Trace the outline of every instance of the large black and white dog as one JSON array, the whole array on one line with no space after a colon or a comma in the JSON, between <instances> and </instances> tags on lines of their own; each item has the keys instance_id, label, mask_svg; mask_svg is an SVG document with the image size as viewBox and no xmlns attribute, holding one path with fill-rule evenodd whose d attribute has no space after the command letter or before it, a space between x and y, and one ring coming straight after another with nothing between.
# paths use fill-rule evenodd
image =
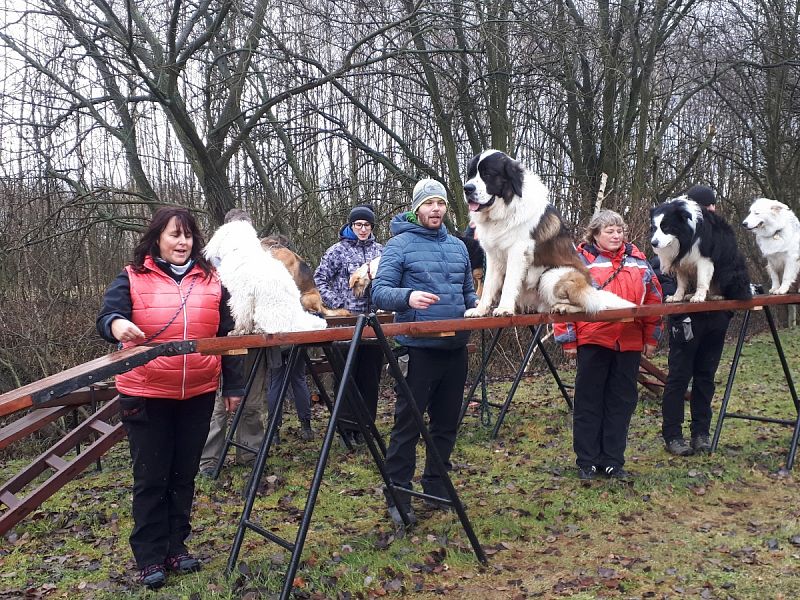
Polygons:
<instances>
[{"instance_id":1,"label":"large black and white dog","mask_svg":"<svg viewBox=\"0 0 800 600\"><path fill-rule=\"evenodd\" d=\"M538 176L504 153L494 150L487 150L473 158L468 165L465 195L476 226L476 235L486 254L486 275L483 293L477 306L465 312L465 317L496 316L503 316L527 311L568 313L587 312L591 313L610 308L626 308L634 305L609 292L594 289L587 269L577 255L571 236L554 206L549 203L547 189ZM492 306L499 296L499 303L492 312Z\"/></svg>"},{"instance_id":2,"label":"large black and white dog","mask_svg":"<svg viewBox=\"0 0 800 600\"><path fill-rule=\"evenodd\" d=\"M660 260L662 272L676 276L677 288L675 294L666 298L667 302L718 300L723 299L747 299L752 297L749 278L744 258L739 251L733 230L723 218L685 196L681 196L658 205L651 210L651 243Z\"/></svg>"}]
</instances>

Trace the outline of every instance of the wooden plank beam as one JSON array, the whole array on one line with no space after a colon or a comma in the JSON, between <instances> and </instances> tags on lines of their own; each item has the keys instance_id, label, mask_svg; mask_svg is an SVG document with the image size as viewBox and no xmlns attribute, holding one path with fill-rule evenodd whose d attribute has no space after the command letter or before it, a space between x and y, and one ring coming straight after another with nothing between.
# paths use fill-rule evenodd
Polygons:
<instances>
[{"instance_id":1,"label":"wooden plank beam","mask_svg":"<svg viewBox=\"0 0 800 600\"><path fill-rule=\"evenodd\" d=\"M205 354L220 354L234 350L285 345L345 342L353 338L354 326L338 326L316 331L207 338L182 342L172 342L151 347L135 347L110 354L7 393L0 396L0 417L34 405L38 406L51 403L56 398L89 384L129 370L159 356L191 353L196 351ZM800 304L800 294L784 295L759 295L750 300L739 301L729 300L694 303L657 304L624 309L603 311L593 315L579 313L567 315L549 314L536 314L406 323L387 323L383 328L385 335L390 337L399 335L428 336L446 332L533 326L545 323L584 321L609 321L626 320L650 316L712 311L757 309L763 306ZM365 328L365 338L375 338L372 328ZM381 315L380 320L391 319L391 315Z\"/></svg>"}]
</instances>

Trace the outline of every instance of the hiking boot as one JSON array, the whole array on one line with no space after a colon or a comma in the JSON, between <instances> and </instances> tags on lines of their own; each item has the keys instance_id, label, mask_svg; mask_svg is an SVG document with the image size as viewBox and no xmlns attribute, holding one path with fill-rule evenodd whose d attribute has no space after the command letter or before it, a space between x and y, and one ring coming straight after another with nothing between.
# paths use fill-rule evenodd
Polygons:
<instances>
[{"instance_id":1,"label":"hiking boot","mask_svg":"<svg viewBox=\"0 0 800 600\"><path fill-rule=\"evenodd\" d=\"M314 432L311 426L310 420L302 420L301 425L300 438L305 441L311 441L314 437Z\"/></svg>"},{"instance_id":2,"label":"hiking boot","mask_svg":"<svg viewBox=\"0 0 800 600\"><path fill-rule=\"evenodd\" d=\"M695 453L711 453L712 444L710 436L706 434L700 434L692 436L691 441L691 447Z\"/></svg>"},{"instance_id":3,"label":"hiking boot","mask_svg":"<svg viewBox=\"0 0 800 600\"><path fill-rule=\"evenodd\" d=\"M140 574L140 581L142 585L152 590L158 589L165 585L166 581L166 576L163 565L154 564L141 569Z\"/></svg>"},{"instance_id":4,"label":"hiking boot","mask_svg":"<svg viewBox=\"0 0 800 600\"><path fill-rule=\"evenodd\" d=\"M181 574L185 574L199 571L201 568L201 564L199 560L187 553L183 553L178 555L169 557L166 559L165 564L166 568L174 572Z\"/></svg>"},{"instance_id":5,"label":"hiking boot","mask_svg":"<svg viewBox=\"0 0 800 600\"><path fill-rule=\"evenodd\" d=\"M682 438L676 438L664 443L667 452L675 456L688 456L693 454L694 443L690 446L686 439Z\"/></svg>"},{"instance_id":6,"label":"hiking boot","mask_svg":"<svg viewBox=\"0 0 800 600\"><path fill-rule=\"evenodd\" d=\"M623 481L628 481L632 480L632 475L621 467L611 466L607 466L604 470L604 474L610 479L615 479Z\"/></svg>"},{"instance_id":7,"label":"hiking boot","mask_svg":"<svg viewBox=\"0 0 800 600\"><path fill-rule=\"evenodd\" d=\"M589 467L579 467L578 471L578 475L579 479L585 481L589 481L595 479L597 475L597 467L593 465Z\"/></svg>"}]
</instances>

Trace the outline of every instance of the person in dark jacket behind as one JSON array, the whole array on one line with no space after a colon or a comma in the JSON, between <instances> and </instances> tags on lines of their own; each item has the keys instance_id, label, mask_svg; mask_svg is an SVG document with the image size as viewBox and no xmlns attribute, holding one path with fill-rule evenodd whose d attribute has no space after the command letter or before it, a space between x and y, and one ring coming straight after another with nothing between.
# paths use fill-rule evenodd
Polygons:
<instances>
[{"instance_id":1,"label":"person in dark jacket behind","mask_svg":"<svg viewBox=\"0 0 800 600\"><path fill-rule=\"evenodd\" d=\"M127 433L133 466L133 528L129 539L143 585L154 590L164 585L167 571L186 573L200 570L200 562L188 552L185 542L191 531L190 517L201 452L206 439L221 371L223 378L223 398L229 410L235 409L244 392L240 357L224 357L191 354L160 357L115 378L120 397L121 419ZM227 303L228 296L215 273L200 252L204 242L195 220L185 208L165 207L157 211L135 250L133 260L107 288L97 320L97 330L105 340L124 346L227 335L234 325Z\"/></svg>"},{"instance_id":2,"label":"person in dark jacket behind","mask_svg":"<svg viewBox=\"0 0 800 600\"><path fill-rule=\"evenodd\" d=\"M628 478L623 466L629 426L638 399L637 380L641 353L648 357L653 356L661 335L661 317L646 317L630 321L558 323L554 327L556 340L562 344L566 353L577 353L577 369L575 382L573 420L573 443L580 479L590 480L595 478L599 470L609 478ZM625 222L617 212L601 209L592 218L587 226L583 241L578 247L578 254L588 268L595 287L606 290L636 304L660 304L662 300L661 288L656 276L645 257L635 245L625 241Z\"/></svg>"},{"instance_id":3,"label":"person in dark jacket behind","mask_svg":"<svg viewBox=\"0 0 800 600\"><path fill-rule=\"evenodd\" d=\"M362 265L381 255L383 246L377 242L373 233L375 214L369 205L358 205L350 211L348 221L339 231L340 240L325 252L314 275L314 280L324 304L332 309L344 308L355 314L368 314L374 310L369 288L362 297L356 297L349 286L350 275ZM376 417L381 375L384 358L379 346L373 343L364 343L359 347L353 372L353 377L373 422ZM340 428L352 443L360 443L360 431L355 422L355 412L346 402L340 410Z\"/></svg>"},{"instance_id":4,"label":"person in dark jacket behind","mask_svg":"<svg viewBox=\"0 0 800 600\"><path fill-rule=\"evenodd\" d=\"M395 217L390 225L393 238L386 244L372 288L372 296L376 306L395 313L395 323L463 318L464 311L477 305L467 249L462 241L449 234L443 222L447 207L447 192L442 184L432 179L423 179L415 185L411 210ZM451 468L450 457L456 440L457 426L467 372L467 344L469 332L463 331L447 337L421 337L397 336L395 340L408 348L408 373L406 379L420 411L428 413L430 433L446 467ZM386 469L393 484L411 489L416 462L416 448L420 435L407 398L398 392L395 410L395 418L386 458ZM422 476L423 492L445 498L446 492L429 459ZM387 494L390 516L398 525L403 522L398 509ZM404 512L414 521L409 497L403 504Z\"/></svg>"},{"instance_id":5,"label":"person in dark jacket behind","mask_svg":"<svg viewBox=\"0 0 800 600\"><path fill-rule=\"evenodd\" d=\"M711 404L715 390L714 379L721 357L726 334L733 313L728 310L698 313L670 315L668 319L669 343L668 374L662 397L662 434L667 452L677 456L685 456L697 453L709 452L711 448L710 427L712 416ZM687 196L714 213L716 200L713 190L707 186L695 185L686 192ZM691 441L687 442L682 434L685 397L691 379L692 385L690 400L691 423L690 427ZM676 288L675 280L667 274L661 273L657 256L653 263L666 296L673 294Z\"/></svg>"}]
</instances>

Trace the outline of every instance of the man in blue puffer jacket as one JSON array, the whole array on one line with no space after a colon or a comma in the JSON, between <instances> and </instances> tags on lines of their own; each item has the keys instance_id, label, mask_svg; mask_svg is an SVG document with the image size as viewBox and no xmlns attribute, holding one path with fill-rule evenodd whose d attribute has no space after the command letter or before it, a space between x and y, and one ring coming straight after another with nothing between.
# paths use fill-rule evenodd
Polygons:
<instances>
[{"instance_id":1,"label":"man in blue puffer jacket","mask_svg":"<svg viewBox=\"0 0 800 600\"><path fill-rule=\"evenodd\" d=\"M468 253L464 243L448 233L443 221L447 208L447 192L442 184L432 179L423 179L414 188L411 210L395 217L389 226L394 237L385 246L378 271L372 285L372 300L378 308L395 312L395 322L427 321L462 318L465 310L477 305ZM450 456L456 440L457 426L467 372L467 343L470 332L464 331L451 336L429 337L396 336L397 341L408 348L409 359L407 381L420 411L428 412L430 433L447 469L451 469ZM415 467L419 431L407 399L398 393L395 410L395 419L385 463L390 480L396 485L410 489ZM427 460L422 479L423 492L445 498L446 492L431 462ZM387 495L390 515L395 522L402 524L400 513ZM415 521L408 496L404 496L403 507L410 520Z\"/></svg>"}]
</instances>

